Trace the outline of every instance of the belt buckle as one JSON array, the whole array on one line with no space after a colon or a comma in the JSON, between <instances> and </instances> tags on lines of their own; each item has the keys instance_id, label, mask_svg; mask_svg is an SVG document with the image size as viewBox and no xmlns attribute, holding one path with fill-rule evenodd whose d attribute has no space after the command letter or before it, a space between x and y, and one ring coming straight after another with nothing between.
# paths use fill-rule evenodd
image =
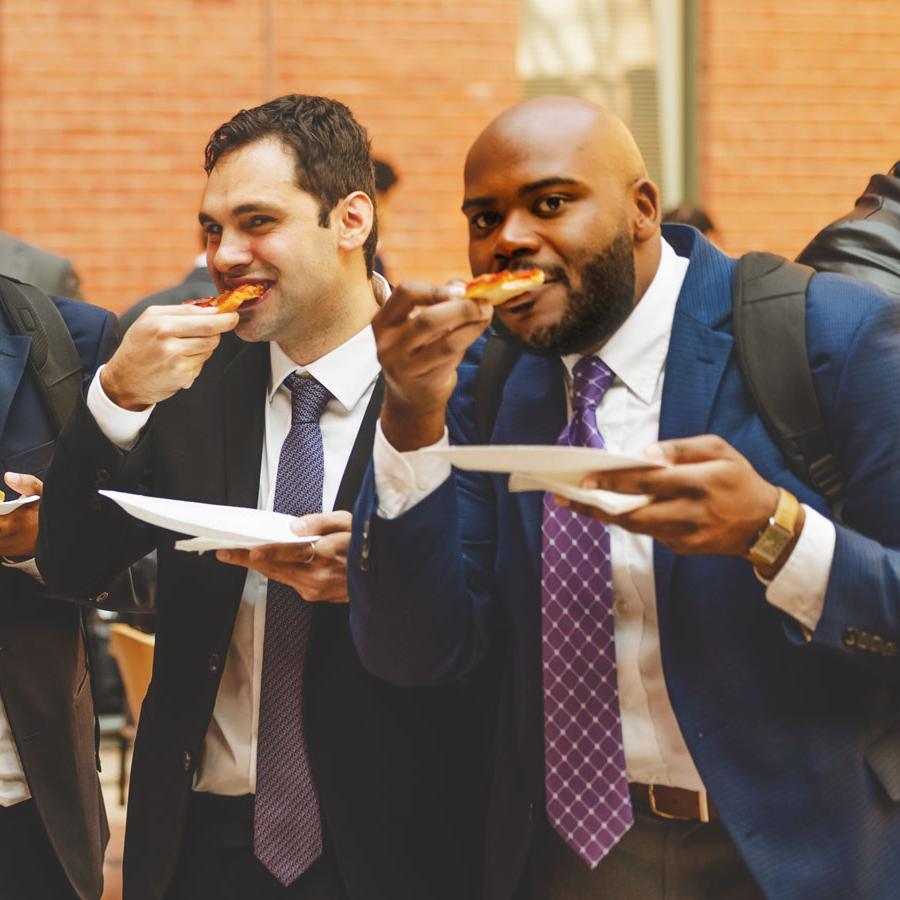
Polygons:
<instances>
[{"instance_id":1,"label":"belt buckle","mask_svg":"<svg viewBox=\"0 0 900 900\"><path fill-rule=\"evenodd\" d=\"M653 783L647 785L650 809L652 813L664 819L684 821L694 821L693 817L689 816L680 816L664 812L657 807ZM710 821L708 798L707 792L704 790L697 792L698 804L698 814L700 823L709 823Z\"/></svg>"}]
</instances>

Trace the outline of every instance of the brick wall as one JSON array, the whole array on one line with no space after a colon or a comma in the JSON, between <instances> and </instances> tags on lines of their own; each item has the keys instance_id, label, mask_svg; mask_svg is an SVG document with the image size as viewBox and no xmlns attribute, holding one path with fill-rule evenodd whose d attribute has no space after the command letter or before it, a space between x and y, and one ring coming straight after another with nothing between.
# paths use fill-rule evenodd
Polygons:
<instances>
[{"instance_id":1,"label":"brick wall","mask_svg":"<svg viewBox=\"0 0 900 900\"><path fill-rule=\"evenodd\" d=\"M0 228L74 259L86 298L120 311L145 294L180 280L197 251L196 210L203 186L202 151L210 132L239 109L290 91L330 94L348 103L370 132L376 150L402 173L385 248L393 275L439 279L466 272L464 219L459 212L462 161L469 142L488 119L520 96L515 67L517 0L303 0L9 0L0 3Z\"/></svg>"},{"instance_id":2,"label":"brick wall","mask_svg":"<svg viewBox=\"0 0 900 900\"><path fill-rule=\"evenodd\" d=\"M703 199L722 230L728 251L736 253L761 247L794 256L821 227L849 209L873 172L886 171L900 156L900 5L894 0L793 0L789 4L779 0L704 0L701 26L700 117L701 183Z\"/></svg>"}]
</instances>

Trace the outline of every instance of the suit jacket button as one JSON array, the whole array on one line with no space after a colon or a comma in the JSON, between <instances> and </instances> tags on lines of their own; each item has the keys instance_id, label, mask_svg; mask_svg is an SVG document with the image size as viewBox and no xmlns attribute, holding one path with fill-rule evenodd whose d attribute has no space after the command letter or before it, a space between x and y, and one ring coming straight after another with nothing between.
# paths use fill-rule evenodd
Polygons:
<instances>
[{"instance_id":1,"label":"suit jacket button","mask_svg":"<svg viewBox=\"0 0 900 900\"><path fill-rule=\"evenodd\" d=\"M851 648L856 645L857 637L857 629L850 627L844 629L842 636L842 642L846 647Z\"/></svg>"},{"instance_id":2,"label":"suit jacket button","mask_svg":"<svg viewBox=\"0 0 900 900\"><path fill-rule=\"evenodd\" d=\"M183 755L183 767L185 772L190 772L192 763L191 753L185 751Z\"/></svg>"},{"instance_id":3,"label":"suit jacket button","mask_svg":"<svg viewBox=\"0 0 900 900\"><path fill-rule=\"evenodd\" d=\"M218 653L214 653L209 657L208 664L208 669L210 673L214 674L218 672L220 667L220 657Z\"/></svg>"},{"instance_id":4,"label":"suit jacket button","mask_svg":"<svg viewBox=\"0 0 900 900\"><path fill-rule=\"evenodd\" d=\"M528 821L530 822L534 821L534 816L535 806L534 802L529 802L528 807Z\"/></svg>"},{"instance_id":5,"label":"suit jacket button","mask_svg":"<svg viewBox=\"0 0 900 900\"><path fill-rule=\"evenodd\" d=\"M110 480L110 474L109 470L105 468L100 468L96 473L96 480L98 484L104 484Z\"/></svg>"}]
</instances>

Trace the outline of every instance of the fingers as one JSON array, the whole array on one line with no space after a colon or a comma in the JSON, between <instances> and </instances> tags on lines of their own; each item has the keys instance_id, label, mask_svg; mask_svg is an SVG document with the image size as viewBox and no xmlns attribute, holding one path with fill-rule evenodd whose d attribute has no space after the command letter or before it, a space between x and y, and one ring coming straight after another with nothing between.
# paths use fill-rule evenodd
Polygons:
<instances>
[{"instance_id":1,"label":"fingers","mask_svg":"<svg viewBox=\"0 0 900 900\"><path fill-rule=\"evenodd\" d=\"M413 308L435 305L456 298L462 298L465 286L457 282L441 286L423 282L403 281L395 287L390 297L378 313L377 319L385 325L397 324L406 320Z\"/></svg>"},{"instance_id":2,"label":"fingers","mask_svg":"<svg viewBox=\"0 0 900 900\"><path fill-rule=\"evenodd\" d=\"M7 472L4 476L4 480L7 485L24 497L33 496L41 496L43 489L43 482L39 479L32 475Z\"/></svg>"},{"instance_id":3,"label":"fingers","mask_svg":"<svg viewBox=\"0 0 900 900\"><path fill-rule=\"evenodd\" d=\"M176 337L180 338L197 337L207 337L221 334L234 329L240 320L237 312L223 313L201 307L177 306L150 307L145 311L132 328L142 325L137 334L150 332L160 338ZM130 328L122 342L133 332Z\"/></svg>"}]
</instances>

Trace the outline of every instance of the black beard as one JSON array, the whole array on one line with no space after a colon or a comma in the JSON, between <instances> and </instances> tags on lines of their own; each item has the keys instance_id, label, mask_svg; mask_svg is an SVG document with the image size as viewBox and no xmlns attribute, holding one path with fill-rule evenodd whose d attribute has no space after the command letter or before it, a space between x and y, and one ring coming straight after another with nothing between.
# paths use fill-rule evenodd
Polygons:
<instances>
[{"instance_id":1,"label":"black beard","mask_svg":"<svg viewBox=\"0 0 900 900\"><path fill-rule=\"evenodd\" d=\"M586 263L580 272L582 289L578 291L572 289L568 278L562 269L555 267L544 267L548 278L566 286L568 290L566 308L561 321L537 331L526 341L515 335L495 316L494 327L503 339L529 353L540 356L555 357L590 351L606 342L619 328L633 310L635 301L635 274L633 245L628 234L623 232L616 236L606 249ZM520 261L514 268L522 268L524 263Z\"/></svg>"}]
</instances>

